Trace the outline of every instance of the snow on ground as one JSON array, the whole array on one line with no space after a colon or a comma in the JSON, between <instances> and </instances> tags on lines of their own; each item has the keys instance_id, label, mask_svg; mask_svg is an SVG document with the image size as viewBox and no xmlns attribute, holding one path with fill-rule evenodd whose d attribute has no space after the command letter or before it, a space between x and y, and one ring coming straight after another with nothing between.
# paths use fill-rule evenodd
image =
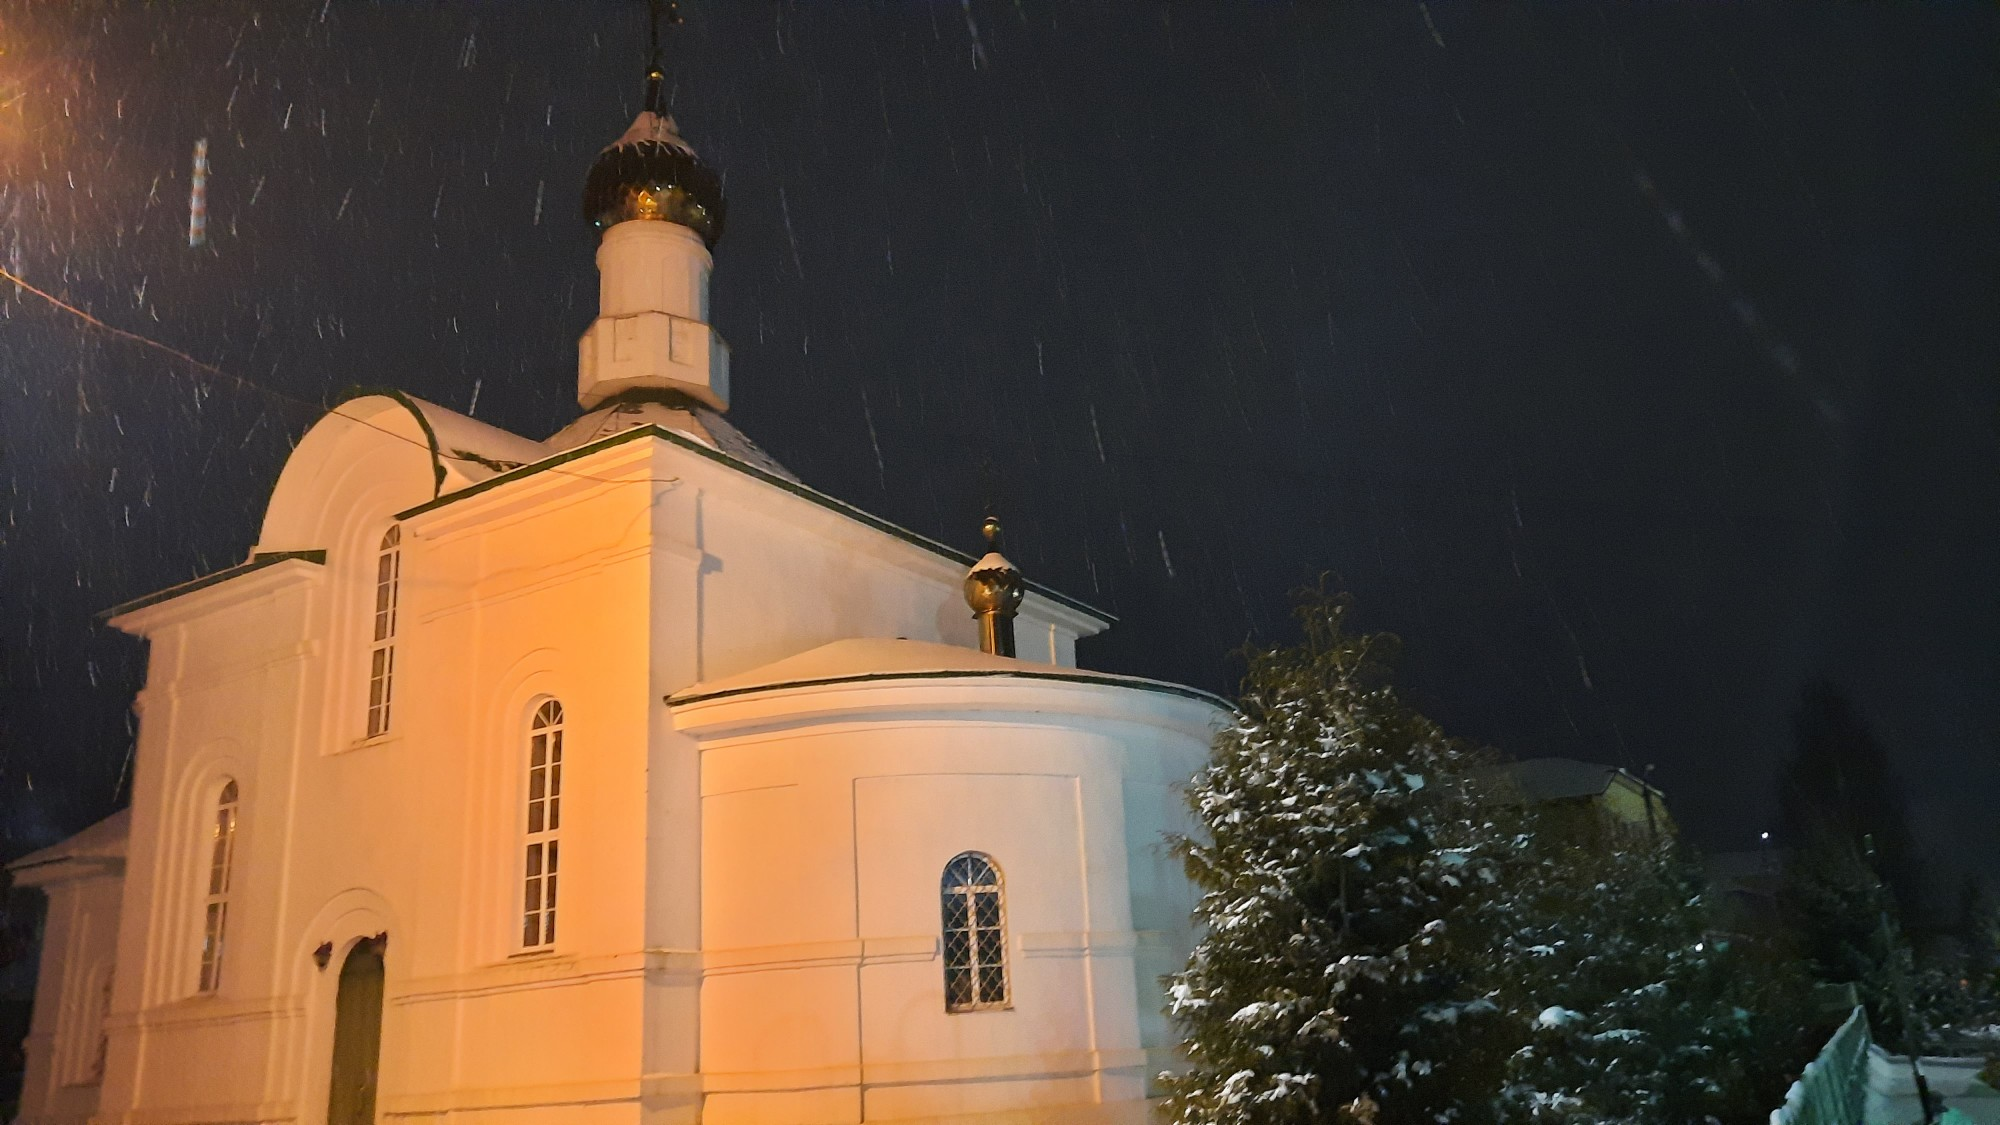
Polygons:
<instances>
[{"instance_id":1,"label":"snow on ground","mask_svg":"<svg viewBox=\"0 0 2000 1125\"><path fill-rule=\"evenodd\" d=\"M2000 1125L2000 1093L1976 1078L1985 1060L1926 1057L1919 1061L1932 1092L1974 1125ZM1879 1047L1870 1047L1867 1101L1864 1112L1864 1125L1916 1125L1923 1119L1915 1091L1908 1057L1887 1054Z\"/></svg>"}]
</instances>

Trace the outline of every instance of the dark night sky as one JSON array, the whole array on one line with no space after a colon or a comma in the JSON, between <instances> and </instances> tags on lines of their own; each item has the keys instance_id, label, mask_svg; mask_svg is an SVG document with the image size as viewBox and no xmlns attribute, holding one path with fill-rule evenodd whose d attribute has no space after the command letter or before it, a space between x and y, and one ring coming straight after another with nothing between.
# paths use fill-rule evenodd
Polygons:
<instances>
[{"instance_id":1,"label":"dark night sky","mask_svg":"<svg viewBox=\"0 0 2000 1125\"><path fill-rule=\"evenodd\" d=\"M1848 685L1891 746L1929 843L2000 875L2000 270L2000 20L1993 5L1167 3L690 0L670 67L683 131L726 176L732 211L716 268L715 320L734 348L735 421L811 484L926 534L969 547L990 498L1024 569L1125 619L1082 653L1086 664L1230 689L1241 642L1286 638L1288 591L1325 570L1358 595L1361 624L1406 638L1405 687L1452 732L1517 753L1649 764L1698 842L1747 847L1770 821L1771 781L1801 682L1823 672ZM11 856L108 813L120 793L141 650L91 620L104 606L241 560L288 445L343 386L386 383L538 438L574 416L574 340L594 312L593 238L576 213L582 172L636 111L644 7L633 0L564 3L0 0L0 265L115 325L183 350L271 393L220 381L0 285L0 851ZM211 141L210 245L186 245L190 149Z\"/></svg>"}]
</instances>

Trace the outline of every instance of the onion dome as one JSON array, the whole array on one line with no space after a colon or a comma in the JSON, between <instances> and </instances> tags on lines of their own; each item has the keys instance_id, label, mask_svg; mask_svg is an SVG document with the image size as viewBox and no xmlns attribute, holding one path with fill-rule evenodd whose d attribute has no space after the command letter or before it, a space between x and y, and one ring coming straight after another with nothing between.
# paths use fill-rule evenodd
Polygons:
<instances>
[{"instance_id":1,"label":"onion dome","mask_svg":"<svg viewBox=\"0 0 2000 1125\"><path fill-rule=\"evenodd\" d=\"M601 153L587 176L583 199L583 214L599 231L629 219L675 222L698 233L711 250L722 235L726 205L720 177L698 159L692 148L678 134L672 116L650 109L642 111L622 137Z\"/></svg>"},{"instance_id":2,"label":"onion dome","mask_svg":"<svg viewBox=\"0 0 2000 1125\"><path fill-rule=\"evenodd\" d=\"M979 625L982 650L992 654L1011 657L1016 655L1013 620L1026 592L1021 573L1000 552L1001 529L997 519L988 515L981 528L988 547L987 553L976 561L966 575L963 585L965 599Z\"/></svg>"}]
</instances>

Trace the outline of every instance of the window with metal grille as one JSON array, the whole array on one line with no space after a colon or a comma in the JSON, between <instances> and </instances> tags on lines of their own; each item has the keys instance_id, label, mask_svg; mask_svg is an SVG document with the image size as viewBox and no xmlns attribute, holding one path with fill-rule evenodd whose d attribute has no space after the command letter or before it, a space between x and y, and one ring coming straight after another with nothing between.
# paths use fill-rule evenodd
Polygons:
<instances>
[{"instance_id":1,"label":"window with metal grille","mask_svg":"<svg viewBox=\"0 0 2000 1125\"><path fill-rule=\"evenodd\" d=\"M560 703L553 699L543 702L534 713L529 732L521 943L523 950L550 947L556 939L564 716Z\"/></svg>"},{"instance_id":2,"label":"window with metal grille","mask_svg":"<svg viewBox=\"0 0 2000 1125\"><path fill-rule=\"evenodd\" d=\"M239 790L236 783L231 779L222 788L217 799L210 835L209 860L203 911L203 933L199 978L199 992L214 992L218 987L222 969L233 865L234 841L237 826Z\"/></svg>"},{"instance_id":3,"label":"window with metal grille","mask_svg":"<svg viewBox=\"0 0 2000 1125\"><path fill-rule=\"evenodd\" d=\"M1002 880L997 866L984 853L966 852L947 863L942 880L942 921L946 1007L949 1013L1002 1008L1010 1005L1005 957L1005 912Z\"/></svg>"},{"instance_id":4,"label":"window with metal grille","mask_svg":"<svg viewBox=\"0 0 2000 1125\"><path fill-rule=\"evenodd\" d=\"M400 527L392 526L384 535L379 545L373 614L367 721L367 737L373 738L389 731L394 667L394 640L396 631L400 573Z\"/></svg>"}]
</instances>

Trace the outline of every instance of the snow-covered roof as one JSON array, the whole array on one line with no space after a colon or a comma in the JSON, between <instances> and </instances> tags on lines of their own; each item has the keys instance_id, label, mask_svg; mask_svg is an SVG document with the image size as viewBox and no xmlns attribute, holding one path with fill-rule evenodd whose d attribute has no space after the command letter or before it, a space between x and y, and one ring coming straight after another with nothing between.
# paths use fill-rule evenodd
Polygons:
<instances>
[{"instance_id":1,"label":"snow-covered roof","mask_svg":"<svg viewBox=\"0 0 2000 1125\"><path fill-rule=\"evenodd\" d=\"M662 425L654 417L642 414L638 423L497 476L478 485L454 491L398 512L398 518L409 518L456 501L563 464L578 457L650 434L863 525L934 555L966 566L975 563L973 556L909 530L805 485L718 416L702 423L708 427L707 438ZM1090 636L1117 622L1117 617L1053 588L1024 578L1024 588L1054 605L1045 608L1067 614L1080 635ZM576 430L589 424L579 421L550 439L549 447L574 439ZM743 447L731 448L740 439Z\"/></svg>"},{"instance_id":2,"label":"snow-covered roof","mask_svg":"<svg viewBox=\"0 0 2000 1125\"><path fill-rule=\"evenodd\" d=\"M62 841L24 856L6 866L22 884L32 885L57 876L57 869L63 867L90 867L102 870L114 870L122 866L126 853L129 834L130 808L121 810Z\"/></svg>"},{"instance_id":3,"label":"snow-covered roof","mask_svg":"<svg viewBox=\"0 0 2000 1125\"><path fill-rule=\"evenodd\" d=\"M520 465L548 458L552 451L545 445L393 389L354 388L304 434L286 461L267 505L256 553L327 549L357 490L386 489L378 502L400 507L468 489ZM354 477L357 466L366 466L365 480Z\"/></svg>"},{"instance_id":4,"label":"snow-covered roof","mask_svg":"<svg viewBox=\"0 0 2000 1125\"><path fill-rule=\"evenodd\" d=\"M663 394L659 400L611 402L583 415L550 437L545 444L553 451L566 451L639 426L650 424L685 435L738 461L798 484L797 477L732 424L721 412L687 395Z\"/></svg>"},{"instance_id":5,"label":"snow-covered roof","mask_svg":"<svg viewBox=\"0 0 2000 1125\"><path fill-rule=\"evenodd\" d=\"M1530 799L1541 801L1597 796L1606 792L1618 770L1614 767L1566 758L1541 758L1518 762L1504 768L1504 775Z\"/></svg>"},{"instance_id":6,"label":"snow-covered roof","mask_svg":"<svg viewBox=\"0 0 2000 1125\"><path fill-rule=\"evenodd\" d=\"M400 396L422 415L431 433L436 451L449 473L469 484L485 479L498 470L495 466L510 466L533 461L549 455L550 451L544 444L412 396ZM454 479L446 489L465 486Z\"/></svg>"},{"instance_id":7,"label":"snow-covered roof","mask_svg":"<svg viewBox=\"0 0 2000 1125\"><path fill-rule=\"evenodd\" d=\"M1619 777L1635 788L1643 788L1644 783L1617 767L1552 756L1480 768L1472 773L1473 780L1498 797L1517 798L1533 803L1602 796Z\"/></svg>"},{"instance_id":8,"label":"snow-covered roof","mask_svg":"<svg viewBox=\"0 0 2000 1125\"><path fill-rule=\"evenodd\" d=\"M766 690L868 680L929 679L972 677L1001 677L1101 684L1174 694L1228 708L1226 701L1200 690L1167 682L1020 660L953 645L896 638L852 638L840 640L731 676L690 685L667 700L675 705Z\"/></svg>"}]
</instances>

